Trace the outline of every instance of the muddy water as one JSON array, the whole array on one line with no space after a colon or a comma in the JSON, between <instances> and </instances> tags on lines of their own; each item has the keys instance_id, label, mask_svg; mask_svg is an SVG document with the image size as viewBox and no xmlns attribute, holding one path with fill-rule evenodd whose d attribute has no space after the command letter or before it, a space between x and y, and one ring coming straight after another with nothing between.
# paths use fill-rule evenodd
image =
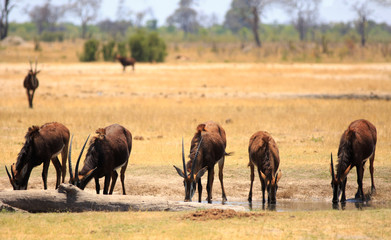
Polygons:
<instances>
[{"instance_id":1,"label":"muddy water","mask_svg":"<svg viewBox=\"0 0 391 240\"><path fill-rule=\"evenodd\" d=\"M237 205L242 206L249 210L265 210L281 212L307 211L318 211L335 209L336 210L355 210L378 209L391 208L391 202L371 202L373 201L365 202L360 202L353 199L349 199L345 204L332 204L331 202L319 201L310 202L298 201L288 201L280 200L274 205L267 204L263 205L260 201L251 203L251 205L247 202L227 202L226 205Z\"/></svg>"}]
</instances>

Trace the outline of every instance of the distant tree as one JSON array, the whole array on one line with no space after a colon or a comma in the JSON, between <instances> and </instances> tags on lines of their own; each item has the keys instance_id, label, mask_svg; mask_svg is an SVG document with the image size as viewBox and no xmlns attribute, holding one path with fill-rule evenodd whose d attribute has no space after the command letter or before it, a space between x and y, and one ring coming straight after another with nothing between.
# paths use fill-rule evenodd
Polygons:
<instances>
[{"instance_id":1,"label":"distant tree","mask_svg":"<svg viewBox=\"0 0 391 240\"><path fill-rule=\"evenodd\" d=\"M180 0L179 4L179 8L177 8L173 14L167 18L167 24L176 26L185 32L186 36L189 33L194 33L197 29L199 26L199 24L197 20L197 14L196 10L193 9L192 6L194 4L194 0Z\"/></svg>"},{"instance_id":2,"label":"distant tree","mask_svg":"<svg viewBox=\"0 0 391 240\"><path fill-rule=\"evenodd\" d=\"M10 3L13 1L8 0L4 0L4 4L0 2L0 41L8 36L8 25L9 27L8 17L12 9L15 5Z\"/></svg>"},{"instance_id":3,"label":"distant tree","mask_svg":"<svg viewBox=\"0 0 391 240\"><path fill-rule=\"evenodd\" d=\"M80 18L82 31L81 36L84 40L85 39L87 35L87 25L96 19L101 6L101 0L70 0L69 3L69 8L74 15Z\"/></svg>"},{"instance_id":4,"label":"distant tree","mask_svg":"<svg viewBox=\"0 0 391 240\"><path fill-rule=\"evenodd\" d=\"M391 0L373 0L374 2L384 6L387 7L391 7Z\"/></svg>"},{"instance_id":5,"label":"distant tree","mask_svg":"<svg viewBox=\"0 0 391 240\"><path fill-rule=\"evenodd\" d=\"M233 32L237 32L244 27L247 28L251 29L251 22L248 20L251 18L251 14L249 11L245 11L245 6L243 2L243 0L233 0L230 8L225 15L224 26L228 28Z\"/></svg>"},{"instance_id":6,"label":"distant tree","mask_svg":"<svg viewBox=\"0 0 391 240\"><path fill-rule=\"evenodd\" d=\"M50 0L46 0L46 2L42 5L37 5L27 12L31 20L36 25L39 35L40 33L41 35L44 30L49 31L55 31L56 29L56 25L60 19L64 16L66 9L64 6L56 6L52 4Z\"/></svg>"},{"instance_id":7,"label":"distant tree","mask_svg":"<svg viewBox=\"0 0 391 240\"><path fill-rule=\"evenodd\" d=\"M356 27L357 31L360 36L361 40L361 46L364 47L366 43L368 35L367 26L368 28L368 20L369 16L373 13L373 10L369 7L371 1L360 0L350 1L345 0L345 1L356 14L357 15L357 19L355 22Z\"/></svg>"},{"instance_id":8,"label":"distant tree","mask_svg":"<svg viewBox=\"0 0 391 240\"><path fill-rule=\"evenodd\" d=\"M233 0L231 4L231 9L227 12L226 19L226 23L228 23L227 18L228 17L236 18L238 23L242 23L243 25L242 27L247 25L251 27L256 45L259 47L263 46L259 36L259 25L261 21L261 17L264 13L266 7L274 3L280 2L277 0Z\"/></svg>"},{"instance_id":9,"label":"distant tree","mask_svg":"<svg viewBox=\"0 0 391 240\"><path fill-rule=\"evenodd\" d=\"M321 0L286 0L282 2L287 4L283 4L287 7L288 12L292 14L293 21L292 22L299 34L300 41L304 41L309 30L309 29L315 25L317 16L318 16L319 5L321 2Z\"/></svg>"},{"instance_id":10,"label":"distant tree","mask_svg":"<svg viewBox=\"0 0 391 240\"><path fill-rule=\"evenodd\" d=\"M133 25L132 22L123 20L117 21L112 21L108 19L107 19L97 23L97 25L102 32L104 32L108 33L112 36L116 36L118 33L122 36L125 36L127 29Z\"/></svg>"}]
</instances>

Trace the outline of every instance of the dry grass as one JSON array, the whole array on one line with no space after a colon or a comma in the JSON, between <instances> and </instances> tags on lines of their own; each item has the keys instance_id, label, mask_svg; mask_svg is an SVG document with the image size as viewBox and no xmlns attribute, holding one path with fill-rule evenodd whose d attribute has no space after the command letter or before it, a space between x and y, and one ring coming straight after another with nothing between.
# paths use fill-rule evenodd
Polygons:
<instances>
[{"instance_id":1,"label":"dry grass","mask_svg":"<svg viewBox=\"0 0 391 240\"><path fill-rule=\"evenodd\" d=\"M51 239L55 238L68 239L153 239L187 239L191 236L196 236L197 239L332 239L387 239L391 236L390 218L391 210L373 210L371 211L330 211L308 212L278 213L266 213L259 216L246 218L231 218L223 220L194 221L182 219L189 213L170 213L166 212L144 213L140 212L114 213L93 213L69 214L65 213L47 214L16 214L4 213L0 214L0 238L5 239Z\"/></svg>"},{"instance_id":2,"label":"dry grass","mask_svg":"<svg viewBox=\"0 0 391 240\"><path fill-rule=\"evenodd\" d=\"M195 64L184 63L154 64L137 64L135 73L128 72L123 74L119 64L109 63L81 64L61 64L44 61L40 66L43 72L39 74L40 86L36 93L33 109L29 109L22 82L28 68L28 64L0 63L0 77L2 85L0 89L0 166L13 163L24 142L23 138L28 127L52 121L59 121L66 125L74 136L75 156L88 134L94 134L95 129L114 123L122 124L130 130L134 136L144 136L144 142L135 140L126 177L127 192L131 194L164 196L174 200L183 200L183 187L173 168L173 164L180 165L181 138L184 137L186 150L198 123L212 119L222 124L227 133L228 150L236 153L226 159L225 182L229 200L246 201L249 185L248 155L247 151L248 139L257 130L268 130L275 139L280 149L281 167L284 173L277 196L281 199L318 200L330 201L331 193L328 169L330 152L336 153L340 136L351 121L363 117L374 123L378 131L378 141L375 164L375 176L378 192L376 201L391 201L391 164L389 160L391 153L390 102L382 100L336 100L295 98L294 95L307 93L338 94L361 93L387 94L391 93L391 66L386 64L323 65L301 64ZM348 238L353 237L390 238L389 210L354 212L268 213L263 218L233 219L195 224L189 221L181 222L181 213L95 213L73 214L0 214L0 235L2 239L40 238L48 227L54 231L46 237L60 236L64 238L79 236L83 238L97 237L116 238L182 238L197 231L207 239L240 237L246 239L256 238L262 234L267 238ZM28 187L42 189L41 167L35 168ZM351 172L348 184L348 198L356 191L355 171ZM10 190L10 185L3 169L0 173L0 190ZM50 167L49 188L54 186L54 167ZM215 199L219 200L220 186L216 179L214 190ZM255 200L260 199L259 182L255 182ZM365 172L364 188L369 188L369 171ZM16 230L22 221L24 230ZM347 222L351 222L348 228L341 227ZM94 183L89 183L89 189L94 189ZM371 220L373 228L366 227ZM71 226L71 230L66 229L63 225Z\"/></svg>"}]
</instances>

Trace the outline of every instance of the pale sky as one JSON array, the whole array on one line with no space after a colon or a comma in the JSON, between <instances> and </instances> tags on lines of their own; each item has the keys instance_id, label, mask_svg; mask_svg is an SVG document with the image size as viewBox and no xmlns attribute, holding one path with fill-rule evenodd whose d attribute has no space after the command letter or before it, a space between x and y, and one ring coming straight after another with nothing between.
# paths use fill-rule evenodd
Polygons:
<instances>
[{"instance_id":1,"label":"pale sky","mask_svg":"<svg viewBox=\"0 0 391 240\"><path fill-rule=\"evenodd\" d=\"M132 11L134 13L142 11L149 8L152 9L153 16L158 19L158 25L160 26L166 23L166 18L173 13L178 6L179 0L124 0L125 4L126 12ZM320 7L319 18L319 22L345 22L355 20L355 14L343 0L323 0ZM229 8L232 0L197 0L195 7L197 11L208 15L215 14L219 23L223 23L225 14ZM11 12L10 21L24 22L30 20L25 9L30 8L35 5L41 5L47 0L18 0L16 8ZM265 23L270 23L274 22L283 23L290 23L290 16L282 8L277 6L266 9L265 13L261 20ZM98 20L110 19L115 21L119 0L102 0L102 5ZM373 4L369 7L373 10L370 19L379 22L385 22L391 25L391 8L384 8ZM64 4L69 0L52 0L52 4ZM67 20L71 21L77 24L79 20L68 16ZM124 19L134 19L134 16L128 15ZM145 20L151 19L151 15L146 15ZM355 0L344 0L347 2L355 2Z\"/></svg>"}]
</instances>

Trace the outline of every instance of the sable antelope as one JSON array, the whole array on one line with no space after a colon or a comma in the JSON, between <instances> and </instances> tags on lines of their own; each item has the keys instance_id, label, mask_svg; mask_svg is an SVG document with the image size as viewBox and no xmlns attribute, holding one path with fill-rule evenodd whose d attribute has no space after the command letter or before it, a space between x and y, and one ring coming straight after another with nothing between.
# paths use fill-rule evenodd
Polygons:
<instances>
[{"instance_id":1,"label":"sable antelope","mask_svg":"<svg viewBox=\"0 0 391 240\"><path fill-rule=\"evenodd\" d=\"M354 198L358 199L360 198L365 202L365 197L362 184L364 172L364 166L367 159L370 158L371 189L371 192L375 192L374 177L373 179L374 168L373 164L374 162L377 137L377 132L375 126L367 120L362 119L351 122L347 130L345 130L341 137L338 152L338 158L337 171L335 176L332 154L331 155L331 161L330 170L332 179L331 184L333 191L333 203L337 203L342 190L341 203L346 202L345 189L347 181L347 176L352 167L356 167L358 188Z\"/></svg>"},{"instance_id":2,"label":"sable antelope","mask_svg":"<svg viewBox=\"0 0 391 240\"><path fill-rule=\"evenodd\" d=\"M251 179L250 191L249 193L248 200L251 204L252 200L252 192L254 177L254 166L257 166L260 181L262 185L262 189L263 203L265 203L265 189L267 189L268 197L268 203L275 204L276 202L276 194L278 187L277 183L280 179L282 175L282 170L278 171L280 161L278 148L274 140L268 132L262 131L258 131L252 135L249 142L249 146L248 150L249 154L249 164L251 171L250 179Z\"/></svg>"},{"instance_id":3,"label":"sable antelope","mask_svg":"<svg viewBox=\"0 0 391 240\"><path fill-rule=\"evenodd\" d=\"M225 150L227 142L226 139L226 134L224 129L217 123L213 121L208 121L201 124L203 124L206 126L202 127L201 126L202 131L211 132L218 134L219 134L223 141ZM221 186L222 192L222 200L223 202L227 201L223 181L223 173L225 158L226 154L228 156L232 153L225 153L222 158L218 160L219 174L219 178ZM195 146L196 142L196 138L193 138L191 143L190 152ZM187 169L191 169L191 162L190 160L187 164ZM211 191L211 199L213 199L213 195Z\"/></svg>"},{"instance_id":4,"label":"sable antelope","mask_svg":"<svg viewBox=\"0 0 391 240\"><path fill-rule=\"evenodd\" d=\"M133 58L123 57L119 55L118 54L115 58L122 64L123 68L123 72L125 72L125 70L126 66L130 66L131 64L132 68L132 69L134 72L136 60Z\"/></svg>"},{"instance_id":5,"label":"sable antelope","mask_svg":"<svg viewBox=\"0 0 391 240\"><path fill-rule=\"evenodd\" d=\"M68 147L70 134L68 129L61 123L54 122L52 123L47 123L41 126L42 127L34 126L30 127L25 137L26 140L24 145L18 155L16 164L11 165L11 176L6 166L5 168L12 186L13 186L14 190L26 190L31 172L33 168L43 163L42 177L44 184L44 189L47 190L47 177L50 160L51 160L56 170L57 175L56 188L60 185L60 178L62 175L62 182L64 182L66 171L66 164L68 151ZM62 163L61 165L57 156L61 153L62 159Z\"/></svg>"},{"instance_id":6,"label":"sable antelope","mask_svg":"<svg viewBox=\"0 0 391 240\"><path fill-rule=\"evenodd\" d=\"M192 147L190 151L190 161L186 164L185 162L183 140L182 141L182 151L183 171L174 165L174 167L179 175L184 178L185 194L185 201L191 201L196 189L196 183L198 183L199 202L201 202L202 190L201 178L207 170L208 171L207 190L208 198L207 196L208 203L212 203L212 189L214 177L214 166L220 159L224 158L225 152L225 144L220 134L213 132L206 131L205 128L206 124L199 124L197 130L192 140ZM222 180L223 201L225 201L224 197L225 195Z\"/></svg>"},{"instance_id":7,"label":"sable antelope","mask_svg":"<svg viewBox=\"0 0 391 240\"><path fill-rule=\"evenodd\" d=\"M97 129L95 133L99 134L91 140L84 162L84 165L79 173L79 170L78 172L80 159L81 157L88 139L86 140L78 158L75 169L75 176L72 172L71 157L72 139L71 141L71 145L69 149L69 161L70 183L78 187L83 190L92 178L95 178L96 189L96 193L99 194L100 190L99 178L105 177L104 184L103 194L108 194L109 185L111 179L111 185L109 194L113 194L114 187L118 176L117 169L121 167L121 181L123 194L126 195L124 182L125 178L125 173L132 146L132 135L127 129L122 126L117 124L113 124L104 128Z\"/></svg>"},{"instance_id":8,"label":"sable antelope","mask_svg":"<svg viewBox=\"0 0 391 240\"><path fill-rule=\"evenodd\" d=\"M29 103L29 107L32 108L33 108L33 99L35 91L38 87L39 86L39 82L37 76L40 71L39 69L37 72L37 60L36 58L35 65L35 69L34 71L32 67L32 63L30 60L30 69L27 75L24 80L24 88L26 88L27 95Z\"/></svg>"}]
</instances>

